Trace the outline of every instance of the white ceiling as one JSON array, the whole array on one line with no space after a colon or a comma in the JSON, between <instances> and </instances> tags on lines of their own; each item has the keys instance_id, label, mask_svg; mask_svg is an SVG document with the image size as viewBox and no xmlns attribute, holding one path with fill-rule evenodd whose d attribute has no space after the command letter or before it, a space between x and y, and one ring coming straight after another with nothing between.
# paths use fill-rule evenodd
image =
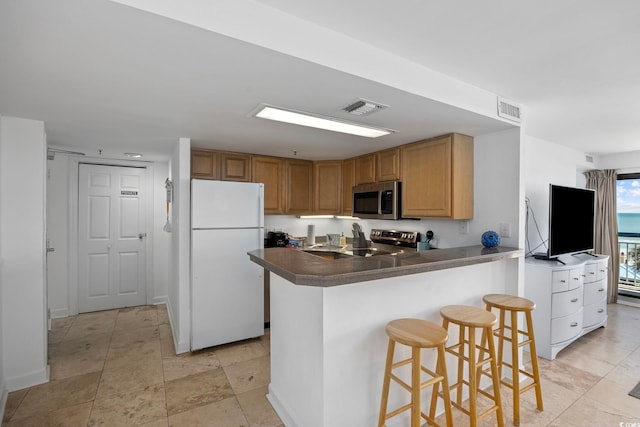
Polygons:
<instances>
[{"instance_id":1,"label":"white ceiling","mask_svg":"<svg viewBox=\"0 0 640 427\"><path fill-rule=\"evenodd\" d=\"M49 144L94 154L99 149L111 156L133 151L143 152L148 160L168 155L179 137L190 137L194 146L285 156L312 159L345 158L452 131L475 135L510 128L509 124L446 105L375 82L105 0L0 0L0 114L44 120ZM640 54L640 4L634 0L607 2L593 0L517 2L468 0L452 2L429 0L365 0L305 2L294 0L259 0L262 4L362 41L491 92L513 99L525 106L526 134L580 149L593 154L640 150ZM388 109L355 121L399 130L395 134L373 140L271 122L249 117L253 109L262 102L348 119L339 109L360 97L391 105Z\"/></svg>"}]
</instances>

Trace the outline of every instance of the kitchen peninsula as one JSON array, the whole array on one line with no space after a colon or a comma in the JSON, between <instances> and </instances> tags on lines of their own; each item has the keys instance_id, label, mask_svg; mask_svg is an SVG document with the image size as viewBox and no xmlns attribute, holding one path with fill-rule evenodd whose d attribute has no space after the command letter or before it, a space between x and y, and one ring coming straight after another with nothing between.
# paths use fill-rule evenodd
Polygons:
<instances>
[{"instance_id":1,"label":"kitchen peninsula","mask_svg":"<svg viewBox=\"0 0 640 427\"><path fill-rule=\"evenodd\" d=\"M271 379L268 398L287 426L323 427L336 426L362 427L376 425L380 398L387 342L384 328L387 322L396 318L417 317L440 323L439 308L451 304L481 305L481 296L488 293L504 293L519 294L518 283L523 252L518 248L499 247L485 250L482 245L417 252L413 251L366 257L357 256L329 259L296 249L272 248L248 252L252 261L264 267L271 276ZM405 391L392 390L389 402L390 408L406 403L408 395ZM435 364L435 354L426 351L425 365ZM449 364L450 375L456 372L452 360ZM396 417L398 423L407 422L401 417Z\"/></svg>"}]
</instances>

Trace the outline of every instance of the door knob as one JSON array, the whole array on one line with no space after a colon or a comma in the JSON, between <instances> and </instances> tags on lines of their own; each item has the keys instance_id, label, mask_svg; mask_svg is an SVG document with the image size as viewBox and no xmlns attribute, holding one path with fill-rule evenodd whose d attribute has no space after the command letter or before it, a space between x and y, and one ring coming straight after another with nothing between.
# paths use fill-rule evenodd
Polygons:
<instances>
[{"instance_id":1,"label":"door knob","mask_svg":"<svg viewBox=\"0 0 640 427\"><path fill-rule=\"evenodd\" d=\"M145 236L146 238L146 233L139 233L138 238L140 239L138 240L142 240Z\"/></svg>"}]
</instances>

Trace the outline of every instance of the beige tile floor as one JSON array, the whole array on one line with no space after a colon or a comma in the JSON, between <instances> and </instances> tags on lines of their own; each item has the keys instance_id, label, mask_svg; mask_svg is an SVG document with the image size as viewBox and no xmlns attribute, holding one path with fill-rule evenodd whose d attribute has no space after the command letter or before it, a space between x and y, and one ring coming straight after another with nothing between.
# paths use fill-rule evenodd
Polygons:
<instances>
[{"instance_id":1,"label":"beige tile floor","mask_svg":"<svg viewBox=\"0 0 640 427\"><path fill-rule=\"evenodd\" d=\"M269 336L184 355L175 356L165 306L146 306L81 315L55 321L51 332L49 353L52 382L10 393L5 412L4 426L117 426L124 425L175 426L274 427L283 425L265 398L269 378ZM583 337L561 352L555 361L540 360L542 376L544 411L536 410L534 391L527 392L521 400L521 426L640 426L640 400L627 394L640 380L640 308L609 304L609 324ZM511 425L512 396L507 388L502 390L506 426ZM468 420L455 411L456 426L469 425ZM495 415L482 421L483 426L495 426Z\"/></svg>"},{"instance_id":2,"label":"beige tile floor","mask_svg":"<svg viewBox=\"0 0 640 427\"><path fill-rule=\"evenodd\" d=\"M92 313L54 320L49 336L49 360L52 378L49 383L10 393L6 407L3 426L123 426L127 425L166 426L277 427L283 424L265 398L270 377L269 350L269 335L256 339L181 355L175 354L165 306L146 306Z\"/></svg>"}]
</instances>

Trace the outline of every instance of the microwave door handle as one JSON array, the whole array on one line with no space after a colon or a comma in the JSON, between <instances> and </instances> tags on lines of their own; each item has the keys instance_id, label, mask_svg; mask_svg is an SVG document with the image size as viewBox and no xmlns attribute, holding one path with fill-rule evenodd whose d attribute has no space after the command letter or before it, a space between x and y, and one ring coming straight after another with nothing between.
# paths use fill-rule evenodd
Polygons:
<instances>
[{"instance_id":1,"label":"microwave door handle","mask_svg":"<svg viewBox=\"0 0 640 427\"><path fill-rule=\"evenodd\" d=\"M383 214L382 213L382 199L383 191L378 191L378 197L377 210L379 215Z\"/></svg>"}]
</instances>

